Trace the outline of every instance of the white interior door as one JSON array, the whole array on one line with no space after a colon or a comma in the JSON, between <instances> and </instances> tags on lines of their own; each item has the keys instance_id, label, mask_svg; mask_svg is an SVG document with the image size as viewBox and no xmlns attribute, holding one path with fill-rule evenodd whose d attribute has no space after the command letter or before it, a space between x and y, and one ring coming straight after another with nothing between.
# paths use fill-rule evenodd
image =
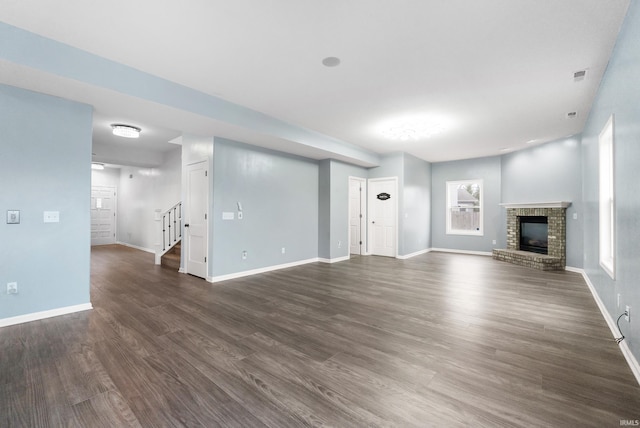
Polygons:
<instances>
[{"instance_id":1,"label":"white interior door","mask_svg":"<svg viewBox=\"0 0 640 428\"><path fill-rule=\"evenodd\" d=\"M364 239L365 235L362 231L365 229L366 221L365 215L366 213L366 207L365 203L366 199L366 179L354 177L349 177L349 242L350 254L356 254L360 255L365 253L366 243Z\"/></svg>"},{"instance_id":2,"label":"white interior door","mask_svg":"<svg viewBox=\"0 0 640 428\"><path fill-rule=\"evenodd\" d=\"M375 255L397 257L397 210L398 204L397 177L390 177L392 178L370 179L368 183L369 190L368 194L370 245L370 254Z\"/></svg>"},{"instance_id":3,"label":"white interior door","mask_svg":"<svg viewBox=\"0 0 640 428\"><path fill-rule=\"evenodd\" d=\"M92 186L91 193L91 246L100 245L115 244L116 204L116 188L111 186Z\"/></svg>"},{"instance_id":4,"label":"white interior door","mask_svg":"<svg viewBox=\"0 0 640 428\"><path fill-rule=\"evenodd\" d=\"M188 165L187 170L187 194L185 204L184 236L186 241L185 250L185 272L189 274L206 279L207 273L208 233L208 205L209 183L207 166L207 162L203 161L195 164Z\"/></svg>"}]
</instances>

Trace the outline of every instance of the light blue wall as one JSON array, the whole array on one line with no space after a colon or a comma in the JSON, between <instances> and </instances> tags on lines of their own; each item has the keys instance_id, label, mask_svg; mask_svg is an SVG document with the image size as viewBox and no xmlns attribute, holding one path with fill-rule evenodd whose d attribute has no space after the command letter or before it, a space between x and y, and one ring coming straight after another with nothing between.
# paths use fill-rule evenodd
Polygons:
<instances>
[{"instance_id":1,"label":"light blue wall","mask_svg":"<svg viewBox=\"0 0 640 428\"><path fill-rule=\"evenodd\" d=\"M408 154L404 154L404 171L403 206L401 210L403 219L403 245L400 255L408 255L431 247L431 176L432 172L430 163Z\"/></svg>"},{"instance_id":2,"label":"light blue wall","mask_svg":"<svg viewBox=\"0 0 640 428\"><path fill-rule=\"evenodd\" d=\"M640 360L640 256L640 193L638 184L640 180L640 2L634 0L630 5L626 18L583 133L582 144L584 226L584 268L613 319L623 312L625 304L632 307L631 323L620 322L628 344L636 359ZM599 266L598 249L599 245L598 174L598 136L611 114L615 115L614 143L616 218L616 281L612 280ZM617 293L621 293L621 307L617 307Z\"/></svg>"},{"instance_id":3,"label":"light blue wall","mask_svg":"<svg viewBox=\"0 0 640 428\"><path fill-rule=\"evenodd\" d=\"M331 259L331 250L330 246L331 238L331 159L327 159L319 161L319 187L318 191L319 205L318 246L318 257L325 259Z\"/></svg>"},{"instance_id":4,"label":"light blue wall","mask_svg":"<svg viewBox=\"0 0 640 428\"><path fill-rule=\"evenodd\" d=\"M567 210L567 266L579 268L583 267L583 243L582 172L580 138L576 136L537 146L502 156L502 203L568 201L572 204ZM504 231L501 236L501 240L506 240L506 217ZM578 219L573 219L575 213Z\"/></svg>"},{"instance_id":5,"label":"light blue wall","mask_svg":"<svg viewBox=\"0 0 640 428\"><path fill-rule=\"evenodd\" d=\"M213 192L213 231L212 244L213 252L212 277L309 259L318 258L318 209L319 169L316 161L306 159L227 140L215 138ZM244 220L222 220L222 212L237 212L237 201L242 203ZM247 260L242 260L242 251L248 251ZM286 254L281 253L282 246L286 248Z\"/></svg>"},{"instance_id":6,"label":"light blue wall","mask_svg":"<svg viewBox=\"0 0 640 428\"><path fill-rule=\"evenodd\" d=\"M92 110L90 106L31 92L0 84L0 215L0 319L42 311L89 303L90 277L90 205ZM21 221L19 225L6 225L6 210L20 210ZM60 222L43 224L43 211L60 211ZM6 282L18 281L19 295L6 295Z\"/></svg>"},{"instance_id":7,"label":"light blue wall","mask_svg":"<svg viewBox=\"0 0 640 428\"><path fill-rule=\"evenodd\" d=\"M456 161L436 163L432 164L432 208L431 213L432 223L432 248L452 249L470 251L490 252L494 248L504 248L506 244L506 238L500 239L505 233L503 229L503 208L499 206L501 195L501 160L498 156ZM446 235L446 181L482 179L484 194L483 202L484 212L484 236ZM496 245L491 244L494 239L498 241Z\"/></svg>"}]
</instances>

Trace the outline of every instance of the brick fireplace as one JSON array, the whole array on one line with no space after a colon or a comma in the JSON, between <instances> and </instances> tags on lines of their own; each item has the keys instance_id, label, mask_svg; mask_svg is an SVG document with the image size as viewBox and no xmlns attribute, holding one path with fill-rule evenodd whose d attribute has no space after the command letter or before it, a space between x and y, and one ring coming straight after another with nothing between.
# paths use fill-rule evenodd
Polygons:
<instances>
[{"instance_id":1,"label":"brick fireplace","mask_svg":"<svg viewBox=\"0 0 640 428\"><path fill-rule=\"evenodd\" d=\"M493 249L493 259L542 270L564 270L566 265L566 208L570 206L570 202L550 202L546 203L512 203L502 204L507 210L507 249ZM546 219L547 231L547 239L539 248L545 248L547 255L539 252L525 251L521 247L521 220L529 218Z\"/></svg>"}]
</instances>

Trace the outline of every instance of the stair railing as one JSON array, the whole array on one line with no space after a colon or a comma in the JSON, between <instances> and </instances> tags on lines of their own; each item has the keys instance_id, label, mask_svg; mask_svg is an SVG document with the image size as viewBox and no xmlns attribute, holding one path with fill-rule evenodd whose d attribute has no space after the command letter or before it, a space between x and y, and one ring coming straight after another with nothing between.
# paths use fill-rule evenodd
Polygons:
<instances>
[{"instance_id":1,"label":"stair railing","mask_svg":"<svg viewBox=\"0 0 640 428\"><path fill-rule=\"evenodd\" d=\"M157 210L156 213L156 219L160 224L162 239L156 250L155 259L155 264L161 264L161 257L174 247L177 243L181 241L182 223L182 202L179 202L164 212Z\"/></svg>"}]
</instances>

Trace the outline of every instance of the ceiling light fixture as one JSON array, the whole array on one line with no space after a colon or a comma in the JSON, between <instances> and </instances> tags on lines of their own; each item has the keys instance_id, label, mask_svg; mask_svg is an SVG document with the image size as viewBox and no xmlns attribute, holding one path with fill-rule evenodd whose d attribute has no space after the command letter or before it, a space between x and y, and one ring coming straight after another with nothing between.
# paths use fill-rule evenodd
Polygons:
<instances>
[{"instance_id":1,"label":"ceiling light fixture","mask_svg":"<svg viewBox=\"0 0 640 428\"><path fill-rule=\"evenodd\" d=\"M381 133L386 137L395 140L405 141L414 140L418 140L431 137L444 131L445 127L444 122L433 120L406 120L398 122L381 130Z\"/></svg>"},{"instance_id":2,"label":"ceiling light fixture","mask_svg":"<svg viewBox=\"0 0 640 428\"><path fill-rule=\"evenodd\" d=\"M95 162L91 164L91 169L94 170L104 170L104 164L100 163L95 163Z\"/></svg>"},{"instance_id":3,"label":"ceiling light fixture","mask_svg":"<svg viewBox=\"0 0 640 428\"><path fill-rule=\"evenodd\" d=\"M129 125L121 124L111 124L112 130L114 135L127 138L138 138L141 131L141 128Z\"/></svg>"},{"instance_id":4,"label":"ceiling light fixture","mask_svg":"<svg viewBox=\"0 0 640 428\"><path fill-rule=\"evenodd\" d=\"M327 67L334 67L338 66L341 62L341 60L339 58L335 57L327 57L322 60L322 64Z\"/></svg>"}]
</instances>

